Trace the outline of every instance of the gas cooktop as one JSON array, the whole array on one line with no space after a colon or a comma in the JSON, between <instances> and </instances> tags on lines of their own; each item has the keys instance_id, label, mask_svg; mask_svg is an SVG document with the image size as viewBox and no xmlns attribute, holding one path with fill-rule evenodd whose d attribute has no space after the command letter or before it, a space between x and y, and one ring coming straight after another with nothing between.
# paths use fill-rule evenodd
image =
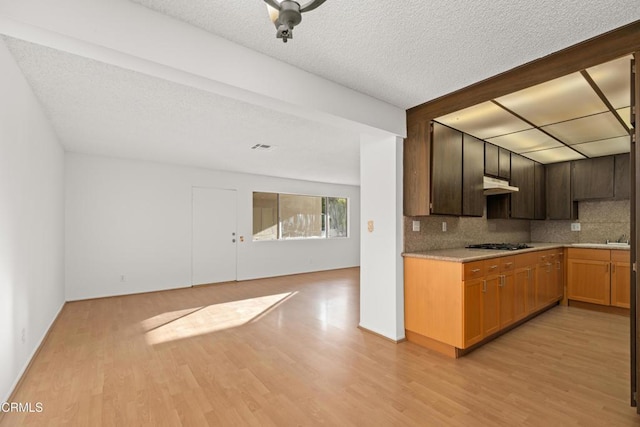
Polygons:
<instances>
[{"instance_id":1,"label":"gas cooktop","mask_svg":"<svg viewBox=\"0 0 640 427\"><path fill-rule=\"evenodd\" d=\"M466 248L477 249L482 249L503 250L519 250L523 249L532 248L532 247L524 243L484 243L480 244L475 244L466 246Z\"/></svg>"}]
</instances>

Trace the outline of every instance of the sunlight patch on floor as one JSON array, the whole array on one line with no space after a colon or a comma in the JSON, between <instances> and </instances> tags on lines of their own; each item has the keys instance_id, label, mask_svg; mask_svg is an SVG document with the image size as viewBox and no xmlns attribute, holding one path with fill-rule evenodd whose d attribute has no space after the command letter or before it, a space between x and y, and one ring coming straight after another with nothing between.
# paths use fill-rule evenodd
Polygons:
<instances>
[{"instance_id":1,"label":"sunlight patch on floor","mask_svg":"<svg viewBox=\"0 0 640 427\"><path fill-rule=\"evenodd\" d=\"M248 299L192 308L164 313L145 320L140 323L146 331L145 338L148 345L155 345L167 342L211 333L237 327L256 321L297 293L297 292L284 293Z\"/></svg>"}]
</instances>

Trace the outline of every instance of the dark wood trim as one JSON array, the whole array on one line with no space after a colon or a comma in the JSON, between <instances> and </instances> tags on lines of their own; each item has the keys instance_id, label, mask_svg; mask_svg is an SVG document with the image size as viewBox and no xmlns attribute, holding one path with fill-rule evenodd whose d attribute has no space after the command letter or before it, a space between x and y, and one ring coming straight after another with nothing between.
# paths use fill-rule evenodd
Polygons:
<instances>
[{"instance_id":1,"label":"dark wood trim","mask_svg":"<svg viewBox=\"0 0 640 427\"><path fill-rule=\"evenodd\" d=\"M581 74L597 95L600 99L623 127L627 133L630 133L630 129L626 123L622 118L617 111L612 105L607 98L600 88L590 75L587 70L582 70Z\"/></svg>"},{"instance_id":2,"label":"dark wood trim","mask_svg":"<svg viewBox=\"0 0 640 427\"><path fill-rule=\"evenodd\" d=\"M407 122L412 123L429 120L453 112L511 93L609 61L640 50L640 20L639 20L528 63L412 108L407 111Z\"/></svg>"}]
</instances>

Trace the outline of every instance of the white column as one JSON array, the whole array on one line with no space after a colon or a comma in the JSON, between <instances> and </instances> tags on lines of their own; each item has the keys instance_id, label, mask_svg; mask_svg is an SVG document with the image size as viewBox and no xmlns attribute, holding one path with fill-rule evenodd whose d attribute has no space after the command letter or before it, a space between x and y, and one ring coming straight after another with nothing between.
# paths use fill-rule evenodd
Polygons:
<instances>
[{"instance_id":1,"label":"white column","mask_svg":"<svg viewBox=\"0 0 640 427\"><path fill-rule=\"evenodd\" d=\"M404 339L404 317L403 264L401 254L403 248L402 183L403 140L399 137L393 136L382 137L362 136L360 149L361 159L361 251L360 303L360 327L394 340ZM372 224L373 230L368 229Z\"/></svg>"}]
</instances>

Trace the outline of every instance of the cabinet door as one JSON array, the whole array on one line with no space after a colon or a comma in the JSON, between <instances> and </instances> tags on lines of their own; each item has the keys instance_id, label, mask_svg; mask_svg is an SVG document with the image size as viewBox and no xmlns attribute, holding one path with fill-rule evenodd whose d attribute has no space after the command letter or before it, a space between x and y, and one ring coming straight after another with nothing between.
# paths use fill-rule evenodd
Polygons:
<instances>
[{"instance_id":1,"label":"cabinet door","mask_svg":"<svg viewBox=\"0 0 640 427\"><path fill-rule=\"evenodd\" d=\"M631 272L630 255L630 251L612 250L610 256L612 265L611 280L611 305L619 307L630 308Z\"/></svg>"},{"instance_id":2,"label":"cabinet door","mask_svg":"<svg viewBox=\"0 0 640 427\"><path fill-rule=\"evenodd\" d=\"M537 310L537 299L536 295L537 287L537 273L538 269L536 265L533 265L527 268L528 271L526 293L525 297L526 299L526 315L531 314Z\"/></svg>"},{"instance_id":3,"label":"cabinet door","mask_svg":"<svg viewBox=\"0 0 640 427\"><path fill-rule=\"evenodd\" d=\"M464 282L464 307L463 311L464 315L463 330L464 349L482 340L483 336L482 323L482 306L484 279L479 279L469 280Z\"/></svg>"},{"instance_id":4,"label":"cabinet door","mask_svg":"<svg viewBox=\"0 0 640 427\"><path fill-rule=\"evenodd\" d=\"M511 218L526 219L534 219L534 203L535 197L534 182L535 174L533 161L522 156L512 153L511 158L511 185L518 187L519 191L511 194Z\"/></svg>"},{"instance_id":5,"label":"cabinet door","mask_svg":"<svg viewBox=\"0 0 640 427\"><path fill-rule=\"evenodd\" d=\"M548 304L552 298L553 288L554 272L553 268L554 266L550 260L537 264L536 287L536 309L542 308Z\"/></svg>"},{"instance_id":6,"label":"cabinet door","mask_svg":"<svg viewBox=\"0 0 640 427\"><path fill-rule=\"evenodd\" d=\"M515 321L515 281L513 273L501 275L501 283L499 283L499 299L500 313L499 317L501 329L511 324Z\"/></svg>"},{"instance_id":7,"label":"cabinet door","mask_svg":"<svg viewBox=\"0 0 640 427\"><path fill-rule=\"evenodd\" d=\"M509 150L499 147L499 172L498 177L508 180L511 178L511 153Z\"/></svg>"},{"instance_id":8,"label":"cabinet door","mask_svg":"<svg viewBox=\"0 0 640 427\"><path fill-rule=\"evenodd\" d=\"M487 336L499 331L500 327L499 312L500 312L499 301L499 285L501 282L501 278L499 274L486 277L483 283L482 314L482 322L483 336Z\"/></svg>"},{"instance_id":9,"label":"cabinet door","mask_svg":"<svg viewBox=\"0 0 640 427\"><path fill-rule=\"evenodd\" d=\"M580 160L572 162L573 168L572 176L573 200L607 199L614 197L614 160L613 156L595 158Z\"/></svg>"},{"instance_id":10,"label":"cabinet door","mask_svg":"<svg viewBox=\"0 0 640 427\"><path fill-rule=\"evenodd\" d=\"M529 282L531 275L531 267L522 267L515 270L514 275L514 295L513 293L514 309L513 316L515 322L527 316L527 303L529 291Z\"/></svg>"},{"instance_id":11,"label":"cabinet door","mask_svg":"<svg viewBox=\"0 0 640 427\"><path fill-rule=\"evenodd\" d=\"M631 272L630 263L626 262L612 262L611 287L611 299L610 304L617 307L630 308L630 284Z\"/></svg>"},{"instance_id":12,"label":"cabinet door","mask_svg":"<svg viewBox=\"0 0 640 427\"><path fill-rule=\"evenodd\" d=\"M567 294L568 299L604 305L610 305L610 262L606 261L577 259L569 258L567 262Z\"/></svg>"},{"instance_id":13,"label":"cabinet door","mask_svg":"<svg viewBox=\"0 0 640 427\"><path fill-rule=\"evenodd\" d=\"M546 197L546 211L547 219L556 220L568 220L577 219L577 202L573 201L571 190L571 162L564 162L562 163L549 164L545 166L546 174L546 189L545 193Z\"/></svg>"},{"instance_id":14,"label":"cabinet door","mask_svg":"<svg viewBox=\"0 0 640 427\"><path fill-rule=\"evenodd\" d=\"M546 192L545 187L545 165L535 162L534 167L534 219L539 220L544 220L546 217L546 200L545 196Z\"/></svg>"},{"instance_id":15,"label":"cabinet door","mask_svg":"<svg viewBox=\"0 0 640 427\"><path fill-rule=\"evenodd\" d=\"M499 167L499 147L489 143L485 143L485 175L498 176L500 172Z\"/></svg>"},{"instance_id":16,"label":"cabinet door","mask_svg":"<svg viewBox=\"0 0 640 427\"><path fill-rule=\"evenodd\" d=\"M630 155L626 153L617 155L614 158L614 195L615 199L630 199Z\"/></svg>"},{"instance_id":17,"label":"cabinet door","mask_svg":"<svg viewBox=\"0 0 640 427\"><path fill-rule=\"evenodd\" d=\"M555 273L556 277L554 278L555 288L554 299L562 299L564 296L564 285L565 281L564 272L564 253L558 252L555 259L556 266L555 267Z\"/></svg>"},{"instance_id":18,"label":"cabinet door","mask_svg":"<svg viewBox=\"0 0 640 427\"><path fill-rule=\"evenodd\" d=\"M439 124L435 122L433 126L432 147L431 205L431 214L462 215L462 160L463 156L462 133L458 131Z\"/></svg>"},{"instance_id":19,"label":"cabinet door","mask_svg":"<svg viewBox=\"0 0 640 427\"><path fill-rule=\"evenodd\" d=\"M431 172L430 168L431 142L430 122L418 122L407 127L407 137L404 142L403 157L403 196L404 202L403 204L405 216L420 216L429 215L430 211L430 184Z\"/></svg>"},{"instance_id":20,"label":"cabinet door","mask_svg":"<svg viewBox=\"0 0 640 427\"><path fill-rule=\"evenodd\" d=\"M484 156L484 142L469 135L464 134L463 139L463 170L462 203L462 215L469 216L476 216L481 217L484 211L485 197L483 191L483 186L484 168L483 164Z\"/></svg>"}]
</instances>

